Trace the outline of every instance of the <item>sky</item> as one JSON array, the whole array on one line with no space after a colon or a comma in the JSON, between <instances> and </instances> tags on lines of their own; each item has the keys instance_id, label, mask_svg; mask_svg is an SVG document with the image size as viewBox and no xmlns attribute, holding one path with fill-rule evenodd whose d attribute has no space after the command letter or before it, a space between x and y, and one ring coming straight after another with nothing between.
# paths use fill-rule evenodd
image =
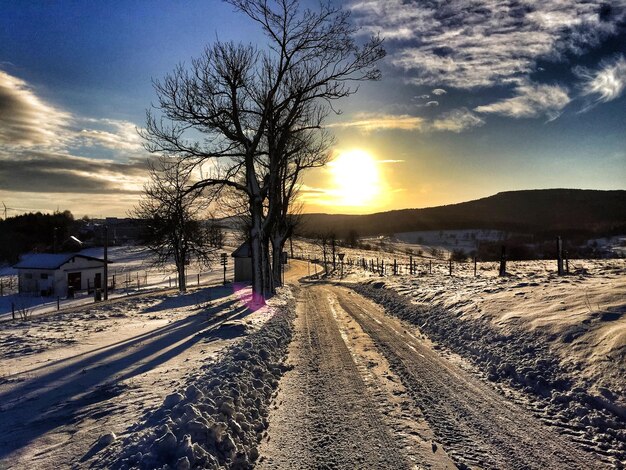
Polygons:
<instances>
[{"instance_id":1,"label":"sky","mask_svg":"<svg viewBox=\"0 0 626 470\"><path fill-rule=\"evenodd\" d=\"M359 92L336 105L341 114L330 116L326 124L335 137L334 163L305 175L301 196L306 212L368 213L401 208L425 207L469 200L509 190L547 188L626 189L626 1L562 0L351 0L337 3L350 12L361 42L373 33L382 35L387 55L380 65L384 77L379 81L361 84ZM251 22L220 0L180 0L56 1L0 0L0 196L9 216L28 211L71 210L76 217L125 216L139 198L147 175L146 154L137 131L145 125L145 112L156 99L151 80L162 78L179 63L188 63L217 38L263 45L263 35Z\"/></svg>"}]
</instances>

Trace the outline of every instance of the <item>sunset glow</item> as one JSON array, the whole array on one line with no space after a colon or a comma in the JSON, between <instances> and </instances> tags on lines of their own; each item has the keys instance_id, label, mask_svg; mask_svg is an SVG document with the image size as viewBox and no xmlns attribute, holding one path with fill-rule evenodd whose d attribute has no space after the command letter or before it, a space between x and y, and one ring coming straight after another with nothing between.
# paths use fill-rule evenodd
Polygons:
<instances>
[{"instance_id":1,"label":"sunset glow","mask_svg":"<svg viewBox=\"0 0 626 470\"><path fill-rule=\"evenodd\" d=\"M359 207L370 205L381 194L381 176L375 159L368 153L359 149L342 152L328 165L333 178L334 187L331 192L335 199L334 203L341 206L352 207Z\"/></svg>"}]
</instances>

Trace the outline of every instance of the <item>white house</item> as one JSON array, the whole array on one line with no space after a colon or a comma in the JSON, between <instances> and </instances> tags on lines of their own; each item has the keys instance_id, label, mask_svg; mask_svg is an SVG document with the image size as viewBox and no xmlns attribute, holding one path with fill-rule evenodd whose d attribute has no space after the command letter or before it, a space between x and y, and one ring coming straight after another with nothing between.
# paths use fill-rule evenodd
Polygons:
<instances>
[{"instance_id":1,"label":"white house","mask_svg":"<svg viewBox=\"0 0 626 470\"><path fill-rule=\"evenodd\" d=\"M23 256L14 268L18 270L19 288L19 293L47 296L57 296L64 297L68 295L71 286L73 292L83 291L103 287L104 265L104 259L73 253L64 254L31 254Z\"/></svg>"}]
</instances>

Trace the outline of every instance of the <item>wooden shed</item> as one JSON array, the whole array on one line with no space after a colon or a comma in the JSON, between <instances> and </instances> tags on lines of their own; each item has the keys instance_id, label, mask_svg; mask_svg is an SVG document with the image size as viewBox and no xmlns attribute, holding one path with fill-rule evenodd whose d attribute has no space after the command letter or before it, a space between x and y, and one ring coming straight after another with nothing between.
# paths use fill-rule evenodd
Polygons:
<instances>
[{"instance_id":1,"label":"wooden shed","mask_svg":"<svg viewBox=\"0 0 626 470\"><path fill-rule=\"evenodd\" d=\"M73 253L65 253L63 254L27 254L13 267L18 270L19 293L24 294L65 297L70 292L87 291L91 289L104 287L103 277L104 273L104 259Z\"/></svg>"},{"instance_id":2,"label":"wooden shed","mask_svg":"<svg viewBox=\"0 0 626 470\"><path fill-rule=\"evenodd\" d=\"M234 282L251 282L253 277L251 251L250 244L246 241L231 254L234 259Z\"/></svg>"}]
</instances>

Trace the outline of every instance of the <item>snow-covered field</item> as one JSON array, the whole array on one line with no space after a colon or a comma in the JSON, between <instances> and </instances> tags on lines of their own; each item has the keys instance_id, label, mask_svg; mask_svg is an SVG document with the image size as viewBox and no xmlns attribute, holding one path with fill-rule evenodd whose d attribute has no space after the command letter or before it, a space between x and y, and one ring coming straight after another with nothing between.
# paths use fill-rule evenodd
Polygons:
<instances>
[{"instance_id":1,"label":"snow-covered field","mask_svg":"<svg viewBox=\"0 0 626 470\"><path fill-rule=\"evenodd\" d=\"M313 466L322 461L340 465L394 461L427 462L433 469L464 465L474 468L507 468L516 458L532 466L546 461L551 469L562 456L574 462L594 462L585 468L621 468L626 462L626 260L570 260L570 275L557 277L555 261L508 262L508 276L498 277L498 263L474 263L455 263L450 277L448 263L414 256L418 274L408 274L408 249L400 241L385 245L392 252L345 249L345 270L283 290L262 308L250 304L250 288L222 284L219 269L210 287L193 287L187 295L155 290L0 325L0 468L250 468L260 461L262 468L295 468L304 461ZM362 258L383 260L387 266L396 258L402 274L382 276L346 262ZM292 282L322 269L306 262L294 263L286 277ZM321 258L319 248L305 242L295 242L295 256ZM378 452L382 441L398 451L398 458ZM544 456L538 443L544 439L555 439L545 446L556 453ZM141 263L142 255L129 253L129 267ZM536 435L524 437L528 426L537 426ZM356 429L348 423L357 418L365 424ZM353 291L377 301L379 308ZM428 388L441 385L439 395Z\"/></svg>"},{"instance_id":2,"label":"snow-covered field","mask_svg":"<svg viewBox=\"0 0 626 470\"><path fill-rule=\"evenodd\" d=\"M514 263L508 276L498 278L494 263L479 264L478 276L473 276L473 264L455 270L455 275L381 276L354 271L345 276L348 283L358 281L357 290L382 304L387 311L418 325L423 332L446 348L472 360L488 380L506 385L521 393L520 400L539 400L537 406L551 412L553 418L572 427L573 433L594 441L595 451L623 461L626 453L626 260L587 260L574 262L573 275L559 277L554 272L554 262L535 261Z\"/></svg>"},{"instance_id":3,"label":"snow-covered field","mask_svg":"<svg viewBox=\"0 0 626 470\"><path fill-rule=\"evenodd\" d=\"M97 453L112 436L131 436L142 426L133 424L140 423L161 407L166 396L178 391L187 393L183 405L190 402L189 384L207 376L206 365L234 355L226 350L253 337L288 299L287 290L262 309L250 304L250 287L232 285L197 288L185 294L153 292L92 305L65 312L35 317L27 321L3 322L0 327L0 424L0 467L37 469L83 467L102 461ZM273 359L275 354L272 341L267 348ZM218 368L220 378L225 370Z\"/></svg>"}]
</instances>

